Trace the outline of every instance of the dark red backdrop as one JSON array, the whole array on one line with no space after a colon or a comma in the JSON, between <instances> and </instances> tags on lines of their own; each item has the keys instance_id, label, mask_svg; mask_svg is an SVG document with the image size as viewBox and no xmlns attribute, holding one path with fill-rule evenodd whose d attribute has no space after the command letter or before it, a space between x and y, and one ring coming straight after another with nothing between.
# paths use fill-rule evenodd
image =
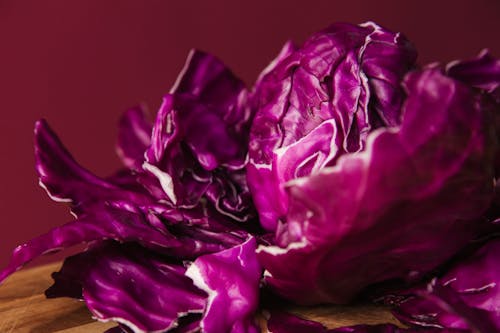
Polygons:
<instances>
[{"instance_id":1,"label":"dark red backdrop","mask_svg":"<svg viewBox=\"0 0 500 333\"><path fill-rule=\"evenodd\" d=\"M496 56L500 56L500 4L499 0L449 1L346 1L320 0L295 1L285 0L233 1L212 1L72 0L30 1L0 0L0 157L0 267L5 264L12 248L19 243L71 218L65 205L52 203L38 186L33 167L32 128L36 119L45 117L81 163L99 175L107 175L120 165L114 151L117 119L123 110L140 102L146 102L154 112L174 81L190 48L196 47L216 54L249 84L277 52L287 39L301 41L308 35L334 21L362 22L370 19L392 29L403 32L419 47L421 63L438 60L443 61L473 56L483 47L489 47Z\"/></svg>"}]
</instances>

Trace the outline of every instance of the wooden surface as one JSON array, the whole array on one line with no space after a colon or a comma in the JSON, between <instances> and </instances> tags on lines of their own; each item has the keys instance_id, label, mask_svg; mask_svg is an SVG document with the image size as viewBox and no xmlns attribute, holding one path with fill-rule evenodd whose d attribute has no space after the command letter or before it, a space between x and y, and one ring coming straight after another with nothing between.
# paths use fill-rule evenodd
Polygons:
<instances>
[{"instance_id":1,"label":"wooden surface","mask_svg":"<svg viewBox=\"0 0 500 333\"><path fill-rule=\"evenodd\" d=\"M51 299L46 299L42 292L52 284L51 272L58 270L60 263L42 266L18 272L12 276L0 286L0 333L7 333L85 333L102 332L111 327L117 326L113 323L102 323L94 321L83 302L67 298ZM295 307L286 309L304 318L319 321L329 328L344 326L363 323L370 324L384 323L388 322L397 323L395 319L391 316L387 309L366 305L367 306L333 307ZM265 321L262 321L263 331L265 331Z\"/></svg>"}]
</instances>

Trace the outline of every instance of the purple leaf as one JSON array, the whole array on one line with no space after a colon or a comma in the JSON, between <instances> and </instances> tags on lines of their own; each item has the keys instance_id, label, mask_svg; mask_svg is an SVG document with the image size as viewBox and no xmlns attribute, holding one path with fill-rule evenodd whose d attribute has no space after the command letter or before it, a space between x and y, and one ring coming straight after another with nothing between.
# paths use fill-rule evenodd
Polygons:
<instances>
[{"instance_id":1,"label":"purple leaf","mask_svg":"<svg viewBox=\"0 0 500 333\"><path fill-rule=\"evenodd\" d=\"M500 251L500 239L494 239L484 245L471 255L457 262L442 276L433 280L428 286L412 288L408 291L399 293L398 300L395 304L394 314L404 323L412 325L428 327L441 327L459 329L467 329L471 327L482 333L500 331L500 268L498 255ZM386 297L388 301L395 297Z\"/></svg>"},{"instance_id":2,"label":"purple leaf","mask_svg":"<svg viewBox=\"0 0 500 333\"><path fill-rule=\"evenodd\" d=\"M136 242L146 247L163 252L170 249L184 245L167 231L154 228L149 224L147 218L139 211L134 211L135 207L120 203L115 203L111 205L105 205L100 207L94 206L92 214L84 214L76 220L55 228L43 235L35 238L22 245L18 246L14 251L10 263L0 274L0 282L10 275L35 258L44 254L51 253L79 244L100 240L111 239L122 242Z\"/></svg>"},{"instance_id":3,"label":"purple leaf","mask_svg":"<svg viewBox=\"0 0 500 333\"><path fill-rule=\"evenodd\" d=\"M201 325L203 332L210 333L228 332L235 333L255 333L259 332L255 319L255 314L257 310L259 299L259 284L262 270L255 254L256 242L255 238L249 238L245 243L221 252L199 257L189 268L186 275L193 279L196 286L208 293L208 299Z\"/></svg>"},{"instance_id":4,"label":"purple leaf","mask_svg":"<svg viewBox=\"0 0 500 333\"><path fill-rule=\"evenodd\" d=\"M113 242L104 242L93 246L87 251L71 257L67 258L59 273L54 273L55 284L46 291L48 295L61 296L61 281L68 280L76 281L81 287L82 297L92 314L100 321L116 321L135 332L159 332L177 327L181 323L189 325L179 319L191 313L201 313L206 304L206 294L195 287L190 279L184 275L186 269L180 264L164 258L153 252L132 244L120 244Z\"/></svg>"},{"instance_id":5,"label":"purple leaf","mask_svg":"<svg viewBox=\"0 0 500 333\"><path fill-rule=\"evenodd\" d=\"M277 311L271 311L269 319L267 323L269 333L472 333L471 331L467 330L440 329L434 328L415 329L409 328L407 329L398 327L392 324L366 325L359 325L343 327L332 329L328 329L320 323L303 319L289 313Z\"/></svg>"},{"instance_id":6,"label":"purple leaf","mask_svg":"<svg viewBox=\"0 0 500 333\"><path fill-rule=\"evenodd\" d=\"M117 185L98 177L81 167L73 158L62 144L59 139L44 120L39 120L35 126L35 150L36 170L39 176L40 185L46 189L48 194L53 200L72 203L76 212L80 213L82 206L90 205L97 202L103 202L109 200L126 200L134 202L136 204L152 204L152 199L142 193L135 192L121 188Z\"/></svg>"},{"instance_id":7,"label":"purple leaf","mask_svg":"<svg viewBox=\"0 0 500 333\"><path fill-rule=\"evenodd\" d=\"M142 170L142 165L144 161L144 154L151 141L152 127L152 123L146 119L145 111L140 107L136 107L128 110L121 117L119 124L119 128L117 148L118 153L125 165L129 168L135 170Z\"/></svg>"}]
</instances>

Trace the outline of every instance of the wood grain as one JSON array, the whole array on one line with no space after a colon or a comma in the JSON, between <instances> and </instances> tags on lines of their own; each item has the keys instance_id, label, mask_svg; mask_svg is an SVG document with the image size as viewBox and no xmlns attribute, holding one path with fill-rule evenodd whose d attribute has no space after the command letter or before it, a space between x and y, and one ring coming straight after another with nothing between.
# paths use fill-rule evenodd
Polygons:
<instances>
[{"instance_id":1,"label":"wood grain","mask_svg":"<svg viewBox=\"0 0 500 333\"><path fill-rule=\"evenodd\" d=\"M83 302L67 298L51 299L46 299L43 293L46 288L52 284L50 273L59 269L61 263L57 263L25 270L17 273L10 277L0 288L0 332L11 333L43 333L62 332L66 333L89 332L102 332L111 327L116 326L112 323L103 323L95 322L86 308Z\"/></svg>"},{"instance_id":2,"label":"wood grain","mask_svg":"<svg viewBox=\"0 0 500 333\"><path fill-rule=\"evenodd\" d=\"M117 325L113 323L106 323L96 322L86 308L83 302L67 298L51 299L46 299L43 293L45 289L52 284L50 273L59 269L61 263L55 263L21 271L12 276L0 286L0 332L11 333L98 333ZM321 322L329 328L333 328L357 324L398 323L386 308L369 305L358 305L359 306L288 307L284 309L304 318ZM263 332L267 332L264 312L260 321Z\"/></svg>"}]
</instances>

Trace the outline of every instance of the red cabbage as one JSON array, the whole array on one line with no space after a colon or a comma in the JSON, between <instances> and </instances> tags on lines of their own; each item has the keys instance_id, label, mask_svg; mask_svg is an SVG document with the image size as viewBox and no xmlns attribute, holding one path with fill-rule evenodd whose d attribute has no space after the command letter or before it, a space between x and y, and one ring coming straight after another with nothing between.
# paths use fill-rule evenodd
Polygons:
<instances>
[{"instance_id":1,"label":"red cabbage","mask_svg":"<svg viewBox=\"0 0 500 333\"><path fill-rule=\"evenodd\" d=\"M335 25L313 36L299 50L284 52L258 83L253 97L257 110L251 133L248 179L263 226L275 233L275 245L259 247L259 259L266 270L266 281L280 296L305 304L350 302L370 285L392 279L416 280L448 259L477 235L483 227L482 219L494 197L494 159L498 144L490 121L493 111L484 98L489 94L476 83L473 87L449 77L438 67L413 69L414 52L404 38L372 24L360 26Z\"/></svg>"},{"instance_id":2,"label":"red cabbage","mask_svg":"<svg viewBox=\"0 0 500 333\"><path fill-rule=\"evenodd\" d=\"M500 61L484 50L475 59L418 67L415 48L402 34L392 32L370 22L361 25L335 24L311 36L300 48L288 41L278 56L262 73L251 91L215 57L200 51L192 51L175 85L166 95L153 123L141 107L129 108L120 120L117 150L125 167L108 177L98 177L79 165L43 119L35 124L35 160L40 183L52 199L68 203L76 219L16 248L10 263L0 274L0 282L34 258L84 242L87 249L66 259L60 271L53 274L54 284L46 292L47 297L70 297L82 299L97 320L119 322L110 332L158 332L257 333L257 314L267 306L260 293L302 304L345 303L367 295L379 294L408 328L391 325L360 325L333 329L278 311L270 311L269 332L450 333L492 332L500 330L498 240L500 209L500 155L498 147L500 127ZM488 241L476 253L464 255L479 239Z\"/></svg>"}]
</instances>

